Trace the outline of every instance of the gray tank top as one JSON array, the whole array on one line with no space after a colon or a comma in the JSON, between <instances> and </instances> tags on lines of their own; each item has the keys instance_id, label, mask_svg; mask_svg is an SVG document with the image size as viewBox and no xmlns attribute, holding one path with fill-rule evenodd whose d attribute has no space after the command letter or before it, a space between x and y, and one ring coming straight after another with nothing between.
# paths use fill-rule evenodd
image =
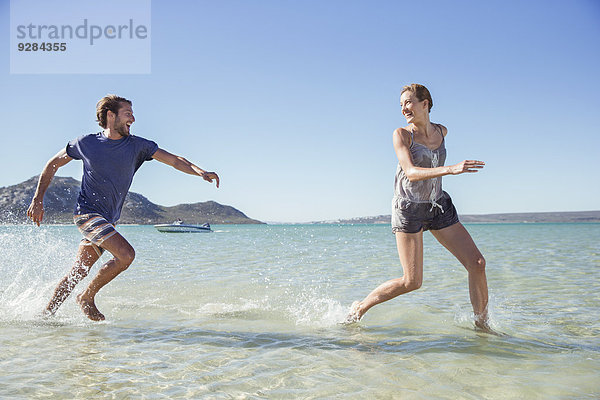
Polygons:
<instances>
[{"instance_id":1,"label":"gray tank top","mask_svg":"<svg viewBox=\"0 0 600 400\"><path fill-rule=\"evenodd\" d=\"M398 163L395 179L394 194L394 205L396 206L401 200L405 200L416 203L431 203L432 207L442 207L436 202L442 195L442 178L440 177L413 182L409 181L401 167L400 163ZM415 142L412 131L411 134L411 139L410 152L414 166L425 168L433 168L443 166L446 158L445 139L441 131L441 127L436 125L438 131L442 137L442 141L439 147L435 150L431 150L423 144Z\"/></svg>"}]
</instances>

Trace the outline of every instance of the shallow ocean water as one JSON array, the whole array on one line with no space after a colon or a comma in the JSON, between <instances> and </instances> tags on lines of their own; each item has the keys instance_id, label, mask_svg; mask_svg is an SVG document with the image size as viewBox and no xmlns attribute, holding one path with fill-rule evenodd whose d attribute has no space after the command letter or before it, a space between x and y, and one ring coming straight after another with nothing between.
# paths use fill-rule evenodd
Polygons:
<instances>
[{"instance_id":1,"label":"shallow ocean water","mask_svg":"<svg viewBox=\"0 0 600 400\"><path fill-rule=\"evenodd\" d=\"M98 293L97 304L108 320L99 324L87 320L70 297L53 319L39 317L59 279L70 269L80 236L74 226L0 226L0 397L5 398L290 398L525 399L600 398L600 224L475 224L466 226L487 259L491 325L505 336L477 333L473 328L465 270L429 233L425 234L425 275L423 288L373 308L359 324L341 325L351 301L362 298L379 283L402 274L391 229L383 225L305 225L215 226L212 234L160 234L150 226L119 226L119 231L136 247L136 259L131 267ZM74 290L79 294L89 278Z\"/></svg>"}]
</instances>

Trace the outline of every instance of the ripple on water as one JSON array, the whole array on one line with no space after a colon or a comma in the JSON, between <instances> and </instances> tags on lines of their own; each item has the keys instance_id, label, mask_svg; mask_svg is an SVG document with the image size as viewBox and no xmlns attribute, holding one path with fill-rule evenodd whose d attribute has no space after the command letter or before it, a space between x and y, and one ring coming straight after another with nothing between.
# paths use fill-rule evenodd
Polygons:
<instances>
[{"instance_id":1,"label":"ripple on water","mask_svg":"<svg viewBox=\"0 0 600 400\"><path fill-rule=\"evenodd\" d=\"M10 372L0 375L0 396L28 398L160 397L173 398L393 398L399 394L404 398L593 398L600 394L596 376L600 366L599 323L596 316L600 303L599 225L593 226L467 226L488 260L491 326L507 335L500 337L473 332L465 269L427 235L424 285L420 290L372 309L359 325L339 326L351 301L364 296L380 282L400 274L394 240L387 226L226 227L227 232L202 236L162 236L146 226L121 228L138 252L135 264L99 294L97 302L109 320L99 324L88 321L70 298L53 319L45 320L38 317L59 278L69 269L79 237L73 227L17 228L0 227L0 349L0 370Z\"/></svg>"}]
</instances>

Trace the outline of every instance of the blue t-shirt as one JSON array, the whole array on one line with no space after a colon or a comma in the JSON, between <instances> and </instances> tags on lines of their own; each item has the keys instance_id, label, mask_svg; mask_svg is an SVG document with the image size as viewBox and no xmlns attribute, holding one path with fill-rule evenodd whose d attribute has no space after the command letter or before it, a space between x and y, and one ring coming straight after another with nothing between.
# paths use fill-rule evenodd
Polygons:
<instances>
[{"instance_id":1,"label":"blue t-shirt","mask_svg":"<svg viewBox=\"0 0 600 400\"><path fill-rule=\"evenodd\" d=\"M71 158L83 161L83 174L81 186L74 214L99 213L111 223L115 223L119 219L124 202L135 173L144 162L150 160L159 147L155 142L139 137L130 135L117 140L108 139L101 133L84 135L67 143L66 152Z\"/></svg>"}]
</instances>

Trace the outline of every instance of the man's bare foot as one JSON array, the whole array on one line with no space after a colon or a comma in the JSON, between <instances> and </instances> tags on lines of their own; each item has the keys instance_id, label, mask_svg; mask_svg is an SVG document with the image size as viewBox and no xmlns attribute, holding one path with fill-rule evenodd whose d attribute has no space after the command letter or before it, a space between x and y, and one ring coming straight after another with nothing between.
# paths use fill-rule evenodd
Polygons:
<instances>
[{"instance_id":1,"label":"man's bare foot","mask_svg":"<svg viewBox=\"0 0 600 400\"><path fill-rule=\"evenodd\" d=\"M46 307L44 311L42 313L47 317L53 317L56 313L59 307L62 303L62 302L57 304L57 302L53 298Z\"/></svg>"},{"instance_id":2,"label":"man's bare foot","mask_svg":"<svg viewBox=\"0 0 600 400\"><path fill-rule=\"evenodd\" d=\"M55 316L55 312L46 308L41 312L38 314L40 318L45 319L47 319Z\"/></svg>"},{"instance_id":3,"label":"man's bare foot","mask_svg":"<svg viewBox=\"0 0 600 400\"><path fill-rule=\"evenodd\" d=\"M350 308L349 312L344 321L344 324L348 324L355 323L359 322L362 317L361 310L360 308L361 304L359 301L354 301L356 302L353 302Z\"/></svg>"},{"instance_id":4,"label":"man's bare foot","mask_svg":"<svg viewBox=\"0 0 600 400\"><path fill-rule=\"evenodd\" d=\"M104 316L97 308L95 304L93 299L89 300L83 298L82 294L77 295L77 301L81 307L82 310L86 316L90 319L94 321L101 321L106 320Z\"/></svg>"}]
</instances>

